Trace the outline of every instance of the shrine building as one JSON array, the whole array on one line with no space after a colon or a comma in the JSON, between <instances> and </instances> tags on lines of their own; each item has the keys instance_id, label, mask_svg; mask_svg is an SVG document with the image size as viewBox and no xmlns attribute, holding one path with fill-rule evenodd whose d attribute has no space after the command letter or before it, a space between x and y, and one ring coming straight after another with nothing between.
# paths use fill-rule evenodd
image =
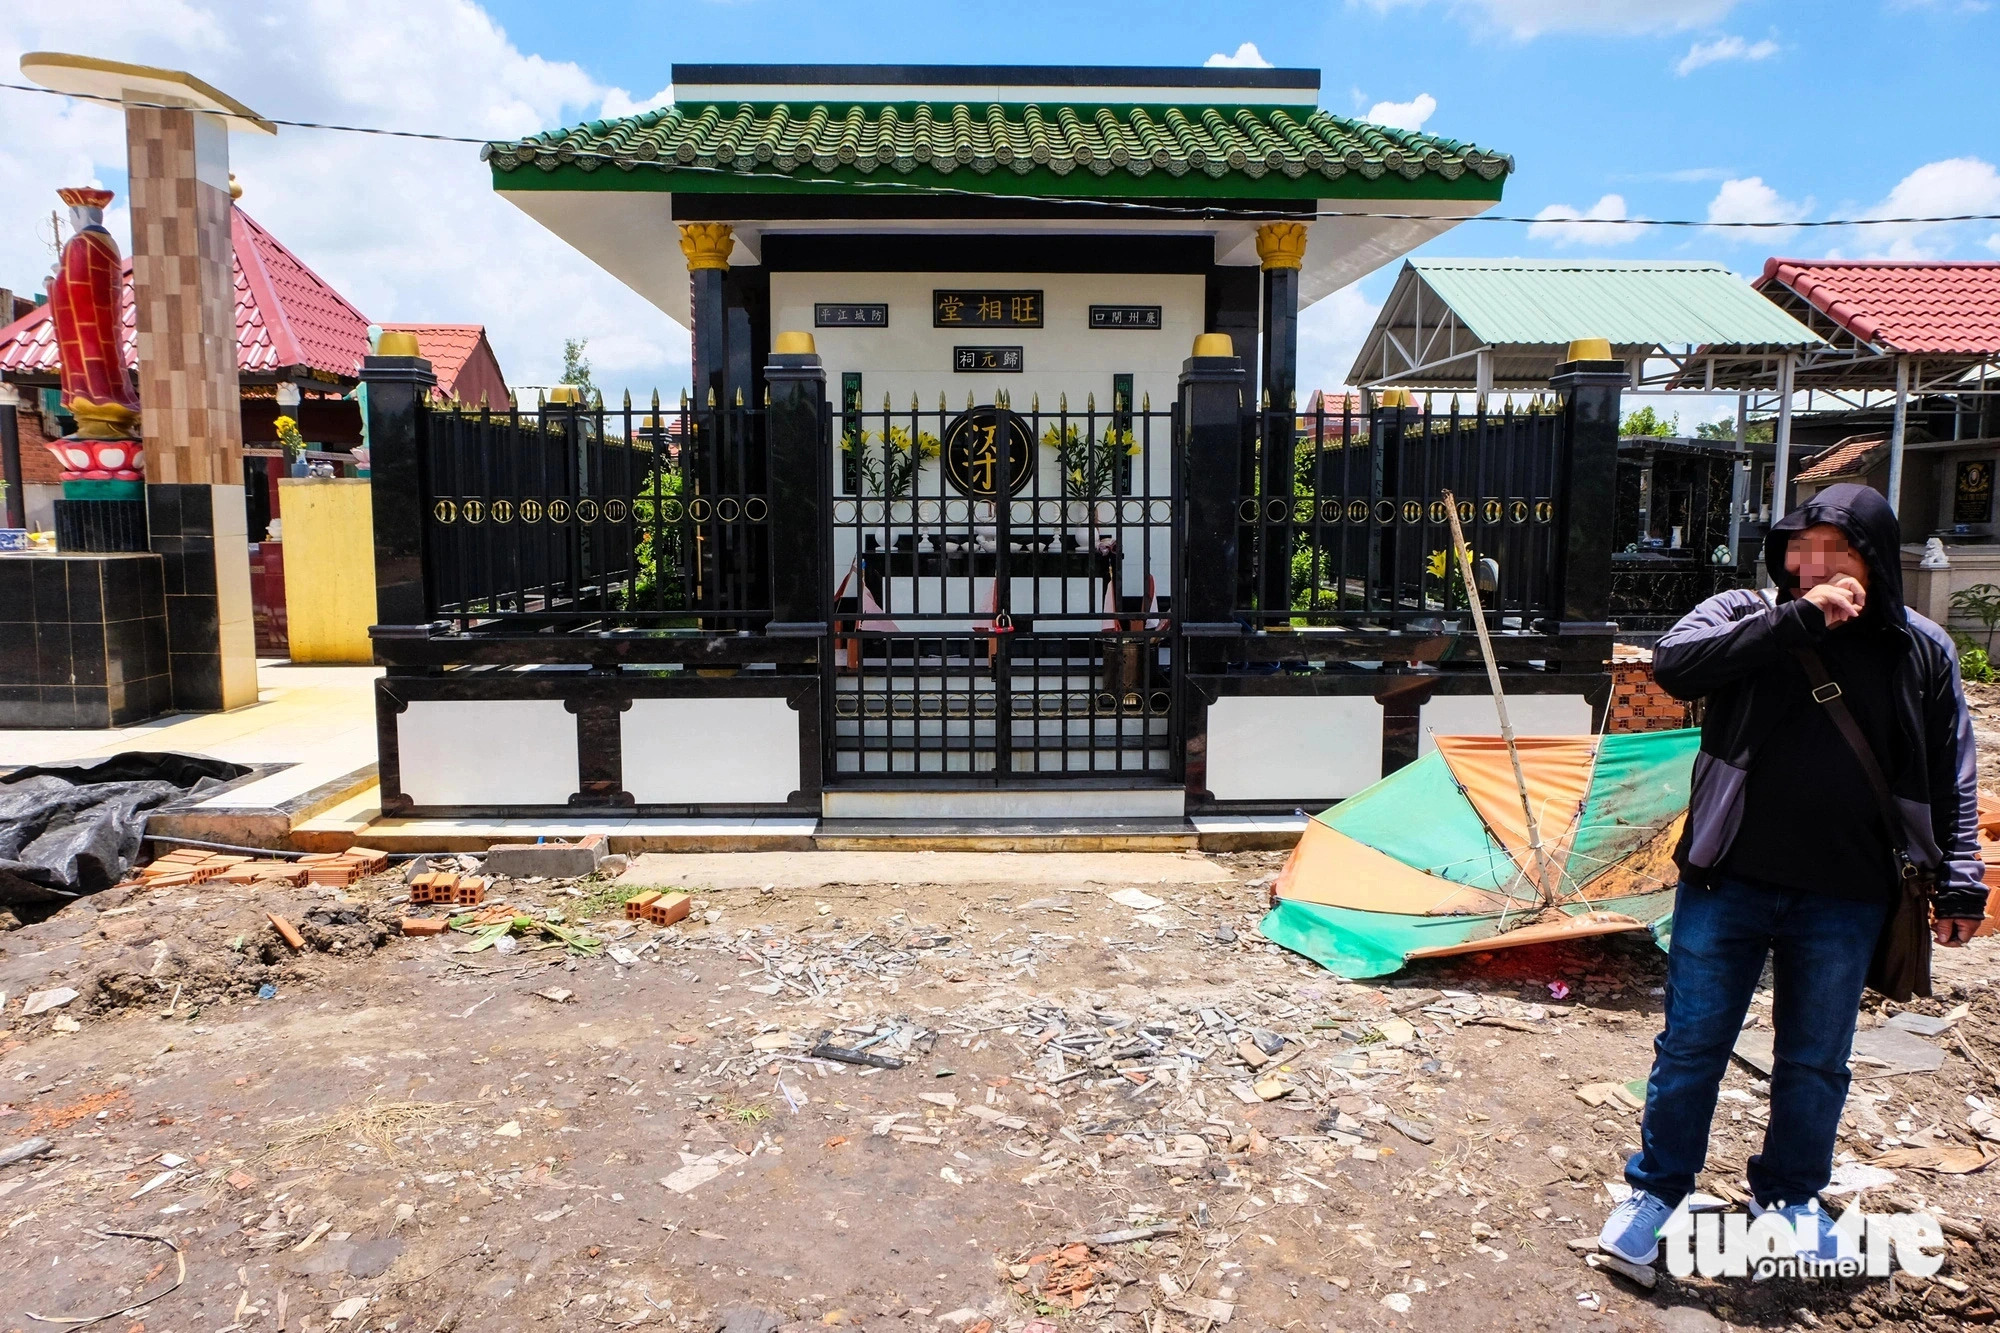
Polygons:
<instances>
[{"instance_id":1,"label":"shrine building","mask_svg":"<svg viewBox=\"0 0 2000 1333\"><path fill-rule=\"evenodd\" d=\"M1316 70L1074 67L676 65L671 106L486 147L496 191L692 332L692 380L638 401L441 407L421 355L367 358L378 583L383 814L806 817L833 826L877 820L1187 821L1285 812L1352 794L1422 752L1432 732L1494 732L1491 689L1471 617L1484 616L1519 730L1586 733L1601 721L1609 689L1608 548L1622 366L1602 343L1577 343L1555 373L1548 410L1430 410L1401 391L1298 407L1300 311L1500 201L1513 159L1463 141L1349 120L1322 110ZM1473 590L1450 557L1455 517L1477 561Z\"/></svg>"}]
</instances>

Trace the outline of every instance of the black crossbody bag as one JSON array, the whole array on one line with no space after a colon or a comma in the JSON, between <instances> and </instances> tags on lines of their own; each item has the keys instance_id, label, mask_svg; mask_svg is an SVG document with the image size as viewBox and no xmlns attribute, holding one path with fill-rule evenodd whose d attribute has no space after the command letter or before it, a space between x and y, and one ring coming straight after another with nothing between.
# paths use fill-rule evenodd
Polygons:
<instances>
[{"instance_id":1,"label":"black crossbody bag","mask_svg":"<svg viewBox=\"0 0 2000 1333\"><path fill-rule=\"evenodd\" d=\"M1916 862L1908 854L1901 815L1883 771L1870 744L1842 697L1841 687L1831 677L1815 648L1805 647L1794 650L1809 680L1813 700L1822 705L1856 758L1876 798L1892 847L1896 888L1891 910L1877 939L1865 984L1899 1004L1916 995L1931 997L1932 905L1936 872Z\"/></svg>"}]
</instances>

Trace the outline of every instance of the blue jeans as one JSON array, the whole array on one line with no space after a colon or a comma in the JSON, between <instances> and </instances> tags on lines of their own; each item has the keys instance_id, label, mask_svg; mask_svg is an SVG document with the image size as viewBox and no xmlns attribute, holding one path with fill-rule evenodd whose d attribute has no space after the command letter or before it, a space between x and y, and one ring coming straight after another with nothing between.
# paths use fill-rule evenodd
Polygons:
<instances>
[{"instance_id":1,"label":"blue jeans","mask_svg":"<svg viewBox=\"0 0 2000 1333\"><path fill-rule=\"evenodd\" d=\"M1829 1181L1838 1125L1849 1085L1848 1062L1866 973L1889 903L1860 903L1804 892L1768 890L1723 879L1712 890L1682 882L1677 891L1668 963L1664 1031L1657 1037L1642 1126L1642 1150L1627 1162L1626 1181L1673 1205L1693 1190L1705 1158L1718 1089L1768 953L1775 954L1775 1059L1771 1081L1770 1116L1761 1153L1748 1160L1747 1181L1760 1204L1807 1202Z\"/></svg>"}]
</instances>

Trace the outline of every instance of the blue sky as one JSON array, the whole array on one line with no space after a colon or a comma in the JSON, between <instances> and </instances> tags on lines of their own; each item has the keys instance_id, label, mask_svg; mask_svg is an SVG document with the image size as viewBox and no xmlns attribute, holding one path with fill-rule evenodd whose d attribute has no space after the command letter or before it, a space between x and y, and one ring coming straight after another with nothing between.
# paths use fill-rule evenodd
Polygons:
<instances>
[{"instance_id":1,"label":"blue sky","mask_svg":"<svg viewBox=\"0 0 2000 1333\"><path fill-rule=\"evenodd\" d=\"M1812 5L1756 0L1327 0L1311 3L957 4L570 0L297 0L282 17L254 0L81 0L0 19L0 56L11 73L20 50L59 48L190 69L270 115L486 135L523 132L655 102L675 61L1198 65L1218 54L1322 71L1322 104L1336 113L1391 119L1515 155L1502 212L1550 217L1540 226L1471 222L1426 247L1431 254L1709 258L1753 275L1770 253L2000 259L2000 224L1761 233L1561 227L1564 215L1795 219L1911 212L2000 212L2000 94L1993 76L2000 12L1972 0L1850 0ZM601 384L643 392L685 378L686 335L494 197L473 150L289 131L272 140L236 141L246 207L374 318L486 321L513 381L548 382L566 333L590 336ZM0 94L0 122L14 129L0 158L0 285L34 286L49 263L32 230L54 188L86 175L122 188L122 139L111 111L22 94ZM1336 384L1394 274L1384 269L1306 315L1301 382Z\"/></svg>"}]
</instances>

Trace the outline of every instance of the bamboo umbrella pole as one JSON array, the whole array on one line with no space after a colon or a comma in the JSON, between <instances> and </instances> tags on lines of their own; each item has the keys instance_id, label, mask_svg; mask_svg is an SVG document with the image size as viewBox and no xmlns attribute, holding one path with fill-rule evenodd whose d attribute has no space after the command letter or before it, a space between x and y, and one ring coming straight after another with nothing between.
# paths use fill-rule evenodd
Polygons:
<instances>
[{"instance_id":1,"label":"bamboo umbrella pole","mask_svg":"<svg viewBox=\"0 0 2000 1333\"><path fill-rule=\"evenodd\" d=\"M1468 600L1473 622L1486 666L1502 737L1506 746L1523 809L1531 856L1538 880L1537 887L1544 906L1554 903L1555 878L1541 835L1520 762L1515 733L1509 717L1501 679L1484 616L1469 549L1464 539L1454 494L1447 488L1442 494L1448 517L1455 555Z\"/></svg>"}]
</instances>

